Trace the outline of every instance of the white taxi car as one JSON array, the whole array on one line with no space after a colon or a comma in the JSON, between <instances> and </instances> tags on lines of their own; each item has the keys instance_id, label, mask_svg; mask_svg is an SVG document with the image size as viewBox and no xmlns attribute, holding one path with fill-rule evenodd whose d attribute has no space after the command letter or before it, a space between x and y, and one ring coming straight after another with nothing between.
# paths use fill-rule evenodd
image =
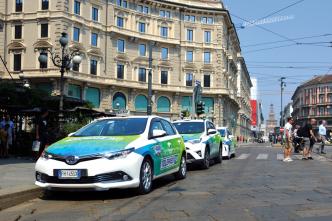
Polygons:
<instances>
[{"instance_id":1,"label":"white taxi car","mask_svg":"<svg viewBox=\"0 0 332 221\"><path fill-rule=\"evenodd\" d=\"M234 138L234 137L227 127L218 127L217 129L221 136L223 147L222 154L223 158L228 159L235 157L236 151L236 141Z\"/></svg>"},{"instance_id":2,"label":"white taxi car","mask_svg":"<svg viewBox=\"0 0 332 221\"><path fill-rule=\"evenodd\" d=\"M214 125L211 121L207 120L182 120L173 122L173 124L182 136L184 140L186 148L187 158L187 163L192 163L196 162L201 163L202 167L206 169L209 168L211 159L215 159L216 163L221 163L222 157L222 144L220 135L217 131Z\"/></svg>"},{"instance_id":3,"label":"white taxi car","mask_svg":"<svg viewBox=\"0 0 332 221\"><path fill-rule=\"evenodd\" d=\"M177 178L182 179L186 177L186 159L184 142L181 136L170 122L162 118L153 116L136 117L105 118L94 121L76 132L70 136L59 141L53 144L46 149L38 160L35 167L36 173L36 185L49 190L78 190L83 189L106 190L113 188L132 188L137 187L140 193L144 194L149 192L152 187L152 180L170 174L175 174Z\"/></svg>"}]
</instances>

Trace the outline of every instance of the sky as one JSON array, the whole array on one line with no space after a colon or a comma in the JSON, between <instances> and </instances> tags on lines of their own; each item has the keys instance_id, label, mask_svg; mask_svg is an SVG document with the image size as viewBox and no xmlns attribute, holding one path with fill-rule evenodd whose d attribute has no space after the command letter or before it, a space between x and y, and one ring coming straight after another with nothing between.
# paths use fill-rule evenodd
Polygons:
<instances>
[{"instance_id":1,"label":"sky","mask_svg":"<svg viewBox=\"0 0 332 221\"><path fill-rule=\"evenodd\" d=\"M283 102L283 106L290 102L293 94L297 86L317 75L332 74L332 0L252 0L248 1L244 0L224 0L224 5L230 12L233 22L237 29L242 50L250 75L258 79L258 98L262 101L264 118L267 119L270 104L274 104L274 110L279 121L281 108L280 95L280 77L285 77L286 86L284 90Z\"/></svg>"}]
</instances>

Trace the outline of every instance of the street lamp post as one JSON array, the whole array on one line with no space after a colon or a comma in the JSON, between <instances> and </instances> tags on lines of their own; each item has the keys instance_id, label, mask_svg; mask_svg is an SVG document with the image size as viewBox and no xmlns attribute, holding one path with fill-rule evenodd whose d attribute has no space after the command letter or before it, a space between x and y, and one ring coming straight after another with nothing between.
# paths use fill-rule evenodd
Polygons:
<instances>
[{"instance_id":1,"label":"street lamp post","mask_svg":"<svg viewBox=\"0 0 332 221\"><path fill-rule=\"evenodd\" d=\"M283 92L284 88L286 85L287 84L283 81L287 78L283 77L281 77L280 79L281 85L280 83L281 91L281 109L280 116L281 114L280 123L280 127L283 127Z\"/></svg>"},{"instance_id":2,"label":"street lamp post","mask_svg":"<svg viewBox=\"0 0 332 221\"><path fill-rule=\"evenodd\" d=\"M151 40L149 43L149 60L148 77L148 96L147 111L147 115L152 115L152 49L153 43Z\"/></svg>"},{"instance_id":3,"label":"street lamp post","mask_svg":"<svg viewBox=\"0 0 332 221\"><path fill-rule=\"evenodd\" d=\"M55 66L60 68L60 91L59 112L59 128L61 132L63 128L63 109L64 87L64 73L65 71L70 69L72 65L72 63L75 64L80 64L82 59L82 57L79 51L78 50L72 51L74 52L69 52L67 48L68 42L68 34L63 32L59 40L61 47L61 55L57 54L49 49L42 49L38 59L41 64L47 64L48 57L47 56L45 52L49 52L51 56L52 61Z\"/></svg>"}]
</instances>

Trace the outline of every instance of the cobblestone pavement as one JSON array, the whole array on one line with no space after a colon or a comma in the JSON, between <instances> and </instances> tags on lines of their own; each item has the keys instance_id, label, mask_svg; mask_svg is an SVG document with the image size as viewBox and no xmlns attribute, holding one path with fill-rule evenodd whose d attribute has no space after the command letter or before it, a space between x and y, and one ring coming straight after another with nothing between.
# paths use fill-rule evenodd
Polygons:
<instances>
[{"instance_id":1,"label":"cobblestone pavement","mask_svg":"<svg viewBox=\"0 0 332 221\"><path fill-rule=\"evenodd\" d=\"M299 155L294 156L294 161L287 163L282 161L281 149L269 147L265 144L252 144L254 145L239 148L235 158L213 166L208 170L202 170L192 167L186 180L177 181L171 176L158 180L155 184L153 192L147 195L139 196L132 190L115 190L107 192L59 193L47 199L36 199L5 210L0 211L0 220L38 220L133 220L137 221L142 220L241 220L245 221L258 220L332 220L332 162L323 157L315 155L315 161L302 161Z\"/></svg>"}]
</instances>

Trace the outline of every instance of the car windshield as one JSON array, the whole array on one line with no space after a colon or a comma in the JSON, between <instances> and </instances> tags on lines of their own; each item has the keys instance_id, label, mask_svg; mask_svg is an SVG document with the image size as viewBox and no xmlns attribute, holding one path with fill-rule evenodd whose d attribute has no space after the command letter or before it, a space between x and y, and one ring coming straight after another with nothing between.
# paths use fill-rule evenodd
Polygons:
<instances>
[{"instance_id":1,"label":"car windshield","mask_svg":"<svg viewBox=\"0 0 332 221\"><path fill-rule=\"evenodd\" d=\"M175 122L177 123L173 123L173 124L176 128L180 134L191 134L200 133L204 132L204 122Z\"/></svg>"},{"instance_id":2,"label":"car windshield","mask_svg":"<svg viewBox=\"0 0 332 221\"><path fill-rule=\"evenodd\" d=\"M88 136L120 136L137 135L141 134L145 131L147 120L147 118L127 118L123 119L107 119L94 122L84 127L79 130L74 134L71 136L77 136L81 137Z\"/></svg>"},{"instance_id":3,"label":"car windshield","mask_svg":"<svg viewBox=\"0 0 332 221\"><path fill-rule=\"evenodd\" d=\"M224 129L219 129L218 131L222 137L225 137L225 133L227 131Z\"/></svg>"}]
</instances>

